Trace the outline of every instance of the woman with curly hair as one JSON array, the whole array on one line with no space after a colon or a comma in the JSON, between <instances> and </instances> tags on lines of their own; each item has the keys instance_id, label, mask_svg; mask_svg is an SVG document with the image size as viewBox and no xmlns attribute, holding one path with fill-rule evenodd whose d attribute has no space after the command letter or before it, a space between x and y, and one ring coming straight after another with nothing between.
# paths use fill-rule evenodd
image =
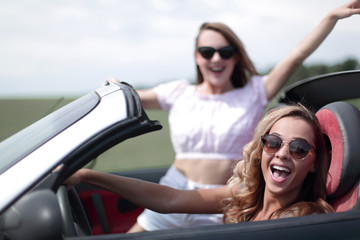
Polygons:
<instances>
[{"instance_id":1,"label":"woman with curly hair","mask_svg":"<svg viewBox=\"0 0 360 240\"><path fill-rule=\"evenodd\" d=\"M180 190L166 186L135 179L98 172L87 169L82 169L77 172L64 183L72 185L84 182L116 193L140 206L162 213L224 213L224 223L231 223L264 220L295 216L300 216L318 213L326 213L334 211L326 201L325 179L329 166L327 153L322 132L316 116L306 108L300 105L278 107L267 113L257 127L251 142L245 146L243 154L244 159L235 166L233 175L226 186L213 189Z\"/></svg>"},{"instance_id":2,"label":"woman with curly hair","mask_svg":"<svg viewBox=\"0 0 360 240\"><path fill-rule=\"evenodd\" d=\"M326 197L325 182L329 165L327 152L317 118L307 109L301 106L289 106L270 111L259 124L255 131L253 139L244 149L244 161L239 162L229 183L229 188L239 189L227 202L225 209L225 222L232 222L247 221L277 218L284 216L296 216L334 211L325 201ZM286 129L288 125L288 130L302 131L310 127L304 134L310 134L313 138L313 144L307 145L310 141L295 137L300 135L295 135L287 141L288 146L283 149L287 135L282 135L282 128ZM304 143L308 148L301 150L295 148L297 143L290 139L295 139L299 145ZM292 158L292 164L288 161L287 157ZM299 172L299 176L292 175ZM286 161L281 161L282 156ZM283 157L281 151L285 151ZM295 178L289 181L291 176ZM300 128L304 125L304 129Z\"/></svg>"}]
</instances>

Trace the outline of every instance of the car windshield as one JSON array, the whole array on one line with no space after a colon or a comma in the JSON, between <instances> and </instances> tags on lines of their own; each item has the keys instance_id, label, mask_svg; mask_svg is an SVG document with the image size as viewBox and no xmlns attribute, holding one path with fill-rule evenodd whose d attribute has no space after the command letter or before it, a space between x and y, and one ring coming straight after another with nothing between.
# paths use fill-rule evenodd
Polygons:
<instances>
[{"instance_id":1,"label":"car windshield","mask_svg":"<svg viewBox=\"0 0 360 240\"><path fill-rule=\"evenodd\" d=\"M86 95L45 117L19 132L0 143L0 175L10 167L15 164L24 157L53 137L80 119L92 110L99 102L99 96L95 93L90 93Z\"/></svg>"}]
</instances>

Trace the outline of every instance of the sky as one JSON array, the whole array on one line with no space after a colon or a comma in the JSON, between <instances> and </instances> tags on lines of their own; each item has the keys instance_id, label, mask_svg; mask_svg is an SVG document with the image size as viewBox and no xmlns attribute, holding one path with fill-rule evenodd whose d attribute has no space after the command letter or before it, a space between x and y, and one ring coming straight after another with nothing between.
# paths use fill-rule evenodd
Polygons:
<instances>
[{"instance_id":1,"label":"sky","mask_svg":"<svg viewBox=\"0 0 360 240\"><path fill-rule=\"evenodd\" d=\"M129 83L138 88L151 87L163 82L185 78L191 80L195 79L194 45L199 26L204 22L222 22L230 26L240 38L258 70L263 72L272 67L289 53L303 37L313 29L329 11L347 2L340 0L299 0L293 1L281 0L121 0L0 0L0 98L15 97L38 97L81 96L97 88L111 76ZM360 16L355 16L338 22L334 30L321 46L306 60L304 64L319 63L333 64L350 57L360 59Z\"/></svg>"}]
</instances>

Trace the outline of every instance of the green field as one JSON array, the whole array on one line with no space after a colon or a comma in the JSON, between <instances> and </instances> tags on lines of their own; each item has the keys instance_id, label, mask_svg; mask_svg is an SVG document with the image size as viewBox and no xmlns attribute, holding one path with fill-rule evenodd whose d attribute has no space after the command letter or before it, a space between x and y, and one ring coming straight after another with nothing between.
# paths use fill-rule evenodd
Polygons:
<instances>
[{"instance_id":1,"label":"green field","mask_svg":"<svg viewBox=\"0 0 360 240\"><path fill-rule=\"evenodd\" d=\"M126 140L103 154L87 166L102 171L113 171L168 166L174 161L174 152L170 140L168 128L167 112L153 110L146 112L151 120L159 120L163 126L162 130L150 133L131 139ZM0 99L0 110L1 114L0 121L0 142L22 129L40 119L49 113L72 101L74 99L63 99L60 103L58 99Z\"/></svg>"},{"instance_id":2,"label":"green field","mask_svg":"<svg viewBox=\"0 0 360 240\"><path fill-rule=\"evenodd\" d=\"M175 155L170 141L168 123L168 113L159 110L146 111L150 119L159 121L163 125L163 129L159 131L153 132L130 139L123 142L106 152L90 163L87 167L106 172L158 167L164 167L168 166L173 162ZM59 99L0 99L0 110L1 114L0 121L0 141L1 141L31 124L40 119L51 112L72 101L74 99L64 99L59 102ZM356 100L349 101L360 108L360 100L356 99Z\"/></svg>"},{"instance_id":3,"label":"green field","mask_svg":"<svg viewBox=\"0 0 360 240\"><path fill-rule=\"evenodd\" d=\"M170 141L167 117L168 113L161 111L146 111L151 120L159 120L163 126L162 130L146 134L133 139L129 139L100 156L97 160L87 166L102 171L112 171L134 169L169 166L173 162L175 155ZM0 99L0 110L1 114L0 121L0 141L1 141L57 109L73 100L74 99ZM288 84L295 82L300 79L303 79L323 74L335 72L359 69L359 62L357 59L349 58L332 65L321 64L307 65L302 65L289 80ZM275 105L282 94L280 91L268 105L268 109ZM360 108L360 99L350 100L350 102Z\"/></svg>"}]
</instances>

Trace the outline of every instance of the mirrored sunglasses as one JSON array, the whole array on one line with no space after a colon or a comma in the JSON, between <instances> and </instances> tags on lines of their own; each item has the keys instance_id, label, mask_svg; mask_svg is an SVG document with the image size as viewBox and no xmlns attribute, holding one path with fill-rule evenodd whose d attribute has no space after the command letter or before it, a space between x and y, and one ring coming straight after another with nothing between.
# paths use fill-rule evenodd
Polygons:
<instances>
[{"instance_id":1,"label":"mirrored sunglasses","mask_svg":"<svg viewBox=\"0 0 360 240\"><path fill-rule=\"evenodd\" d=\"M285 141L283 141L280 137L275 135L268 134L261 137L262 145L264 151L269 154L274 154L279 151L282 147L284 143L288 143L288 150L290 155L293 159L300 160L305 159L309 154L311 150L312 149L316 149L304 139L298 138L300 139L295 139L289 142Z\"/></svg>"}]
</instances>

